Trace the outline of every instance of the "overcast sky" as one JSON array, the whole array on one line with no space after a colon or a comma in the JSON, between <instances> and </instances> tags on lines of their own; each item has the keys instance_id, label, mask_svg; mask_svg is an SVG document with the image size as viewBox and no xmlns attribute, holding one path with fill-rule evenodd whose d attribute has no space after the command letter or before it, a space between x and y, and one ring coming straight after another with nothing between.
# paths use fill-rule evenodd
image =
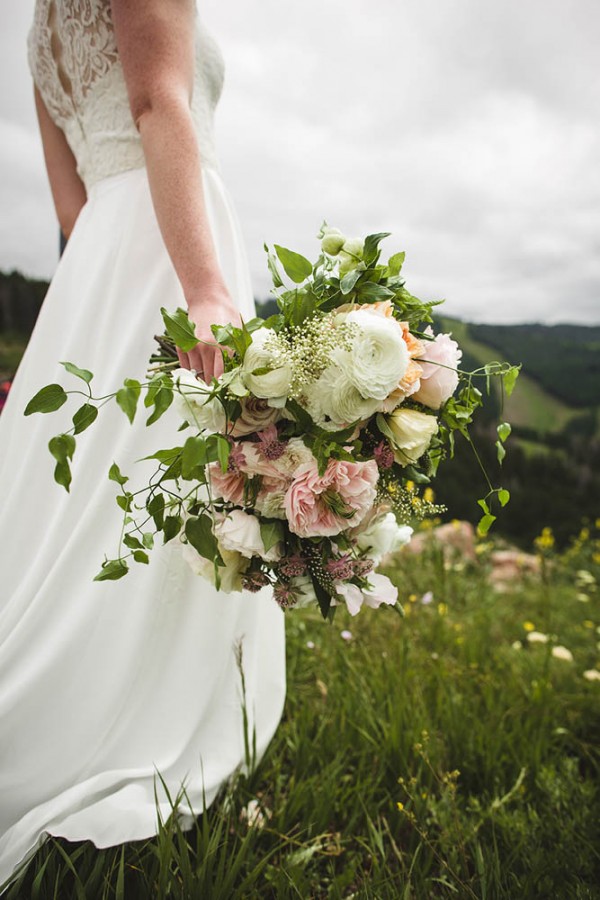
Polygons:
<instances>
[{"instance_id":1,"label":"overcast sky","mask_svg":"<svg viewBox=\"0 0 600 900\"><path fill-rule=\"evenodd\" d=\"M293 3L282 0L200 0L201 10L226 59L225 89L217 113L217 139L223 174L237 207L246 240L256 296L268 296L269 284L262 241L281 243L316 259L318 244L314 236L323 218L351 236L390 230L384 251L407 250L406 286L423 299L446 298L445 313L476 321L600 322L600 80L596 61L600 36L599 0L305 0ZM48 277L56 265L56 227L36 127L24 45L33 7L33 0L0 0L3 15L0 36L0 267Z\"/></svg>"}]
</instances>

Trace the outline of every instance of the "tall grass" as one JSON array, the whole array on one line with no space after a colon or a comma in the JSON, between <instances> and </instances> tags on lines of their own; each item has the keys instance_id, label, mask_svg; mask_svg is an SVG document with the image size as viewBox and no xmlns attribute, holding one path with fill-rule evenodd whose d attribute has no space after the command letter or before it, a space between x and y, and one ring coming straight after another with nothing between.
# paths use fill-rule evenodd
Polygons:
<instances>
[{"instance_id":1,"label":"tall grass","mask_svg":"<svg viewBox=\"0 0 600 900\"><path fill-rule=\"evenodd\" d=\"M540 577L521 579L503 594L492 589L488 579L491 544L481 545L477 563L448 559L434 546L419 557L401 557L392 568L407 615L403 620L392 610L364 611L354 620L340 610L331 628L309 612L288 615L288 697L284 719L263 761L249 777L240 776L185 834L172 816L154 839L105 850L50 838L6 896L10 898L130 898L365 898L424 898L600 898L598 749L600 745L600 683L582 676L600 660L598 649L600 555L598 541L585 532L569 553L557 558L546 545ZM556 643L568 647L573 661L552 655ZM549 637L546 643L527 640L533 629Z\"/></svg>"}]
</instances>

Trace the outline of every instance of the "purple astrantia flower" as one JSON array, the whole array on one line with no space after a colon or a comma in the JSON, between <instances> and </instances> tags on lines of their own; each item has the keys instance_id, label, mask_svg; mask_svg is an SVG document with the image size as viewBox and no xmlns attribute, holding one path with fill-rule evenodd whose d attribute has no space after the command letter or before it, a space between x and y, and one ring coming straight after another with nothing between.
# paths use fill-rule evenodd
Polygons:
<instances>
[{"instance_id":1,"label":"purple astrantia flower","mask_svg":"<svg viewBox=\"0 0 600 900\"><path fill-rule=\"evenodd\" d=\"M348 556L343 556L336 559L329 559L325 565L325 571L335 579L345 581L353 577L354 573L354 567L353 560Z\"/></svg>"},{"instance_id":2,"label":"purple astrantia flower","mask_svg":"<svg viewBox=\"0 0 600 900\"><path fill-rule=\"evenodd\" d=\"M387 441L382 441L374 448L374 457L380 469L389 469L394 463L394 455L392 449Z\"/></svg>"},{"instance_id":3,"label":"purple astrantia flower","mask_svg":"<svg viewBox=\"0 0 600 900\"><path fill-rule=\"evenodd\" d=\"M307 568L305 559L299 555L294 555L296 556L286 557L281 559L278 564L278 568L281 574L286 577L298 577L306 574Z\"/></svg>"},{"instance_id":4,"label":"purple astrantia flower","mask_svg":"<svg viewBox=\"0 0 600 900\"><path fill-rule=\"evenodd\" d=\"M287 443L279 440L277 428L275 424L271 424L264 430L258 433L258 440L255 445L258 452L266 459L272 461L279 459L285 451Z\"/></svg>"},{"instance_id":5,"label":"purple astrantia flower","mask_svg":"<svg viewBox=\"0 0 600 900\"><path fill-rule=\"evenodd\" d=\"M262 572L252 572L242 575L242 588L251 592L257 592L270 583L268 576Z\"/></svg>"}]
</instances>

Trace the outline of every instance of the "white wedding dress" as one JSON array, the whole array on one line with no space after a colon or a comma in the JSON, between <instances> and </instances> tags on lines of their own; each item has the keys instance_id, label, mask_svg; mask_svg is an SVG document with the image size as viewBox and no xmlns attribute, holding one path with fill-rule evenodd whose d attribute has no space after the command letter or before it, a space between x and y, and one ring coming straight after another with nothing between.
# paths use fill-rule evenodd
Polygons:
<instances>
[{"instance_id":1,"label":"white wedding dress","mask_svg":"<svg viewBox=\"0 0 600 900\"><path fill-rule=\"evenodd\" d=\"M156 787L163 819L172 810L156 775L158 771L174 797L183 782L193 808L184 819L185 828L245 761L241 679L235 651L241 643L246 705L259 759L279 723L285 695L284 617L267 589L258 594L221 594L187 567L177 539L152 551L149 566L133 564L127 577L115 582L93 582L104 558L115 556L123 516L115 501L117 486L106 477L114 460L135 486L135 461L158 447L172 447L181 441L173 408L151 428L144 426L148 411L140 407L132 427L114 402L102 409L94 427L78 436L70 494L52 480L54 463L46 446L50 437L71 427L71 416L84 399L77 396L56 413L23 416L27 401L45 384L58 381L70 391L81 386L59 363L66 360L92 370L95 396L116 390L127 376L143 379L156 335L164 329L159 309L186 305L156 223L138 133L132 123L107 0L38 0L29 42L30 67L49 112L67 136L89 195L54 277L0 420L0 885L49 834L72 840L91 839L99 848L151 836L157 831ZM222 87L223 61L218 47L197 16L197 53L193 108L202 158L207 210L222 270L232 295L245 317L253 315L252 289L239 224L218 167L213 138L213 113Z\"/></svg>"}]
</instances>

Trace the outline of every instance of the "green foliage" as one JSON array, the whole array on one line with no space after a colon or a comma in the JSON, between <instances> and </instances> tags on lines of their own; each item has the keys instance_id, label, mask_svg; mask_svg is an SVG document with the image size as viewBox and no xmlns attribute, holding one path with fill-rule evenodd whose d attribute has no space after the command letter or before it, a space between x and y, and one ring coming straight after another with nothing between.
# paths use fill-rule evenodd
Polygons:
<instances>
[{"instance_id":1,"label":"green foliage","mask_svg":"<svg viewBox=\"0 0 600 900\"><path fill-rule=\"evenodd\" d=\"M568 554L550 557L551 573L519 578L498 595L488 581L494 547L482 543L476 564L431 545L419 556L401 555L387 571L398 584L407 614L404 620L388 610L365 610L354 620L341 610L333 628L323 625L315 610L286 615L288 691L284 717L258 768L239 776L195 822L190 830L182 833L176 816L161 816L158 837L99 850L90 843L49 838L6 894L7 900L90 897L95 900L206 897L215 900L323 898L369 900L452 900L456 898L598 900L600 879L598 804L600 800L598 686L581 676L598 663L596 637L586 620L597 619L599 568L593 561L597 541L579 537ZM527 642L526 624L552 636L546 646ZM575 661L566 662L551 656L555 642L570 648ZM248 824L247 804L255 802L264 827ZM586 571L587 604L578 599L581 568ZM171 808L188 808L184 791L171 797ZM352 639L342 640L341 629L351 629ZM156 794L163 792L159 773Z\"/></svg>"},{"instance_id":2,"label":"green foliage","mask_svg":"<svg viewBox=\"0 0 600 900\"><path fill-rule=\"evenodd\" d=\"M64 433L51 438L48 445L50 452L56 461L56 466L54 472L54 477L56 482L64 487L69 492L72 478L69 461L72 459L76 448L76 443L75 439L72 435Z\"/></svg>"},{"instance_id":3,"label":"green foliage","mask_svg":"<svg viewBox=\"0 0 600 900\"><path fill-rule=\"evenodd\" d=\"M44 387L35 394L28 403L24 411L24 415L28 416L36 412L47 413L55 411L61 407L68 400L67 395L63 388L58 384L49 384Z\"/></svg>"}]
</instances>

